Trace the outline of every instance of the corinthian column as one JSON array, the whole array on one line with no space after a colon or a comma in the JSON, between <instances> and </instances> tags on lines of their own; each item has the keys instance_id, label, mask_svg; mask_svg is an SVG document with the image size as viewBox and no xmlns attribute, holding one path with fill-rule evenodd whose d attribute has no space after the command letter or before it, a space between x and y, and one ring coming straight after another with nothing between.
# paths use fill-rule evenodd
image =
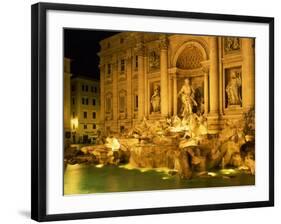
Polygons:
<instances>
[{"instance_id":1,"label":"corinthian column","mask_svg":"<svg viewBox=\"0 0 281 224\"><path fill-rule=\"evenodd\" d=\"M144 101L145 92L144 83L145 85L144 78L144 58L145 60L144 53L144 45L142 41L141 41L137 43L136 52L136 53L138 57L138 119L141 120L143 119L144 115L144 106L145 108Z\"/></svg>"},{"instance_id":2,"label":"corinthian column","mask_svg":"<svg viewBox=\"0 0 281 224\"><path fill-rule=\"evenodd\" d=\"M168 115L168 72L168 41L166 35L164 35L160 37L160 70L161 80L160 82L161 86L161 115L165 117Z\"/></svg>"},{"instance_id":3,"label":"corinthian column","mask_svg":"<svg viewBox=\"0 0 281 224\"><path fill-rule=\"evenodd\" d=\"M242 100L243 108L248 109L253 108L255 105L255 70L254 65L255 61L254 56L254 39L252 38L242 38L242 53L243 57L242 76L242 95L243 99Z\"/></svg>"},{"instance_id":4,"label":"corinthian column","mask_svg":"<svg viewBox=\"0 0 281 224\"><path fill-rule=\"evenodd\" d=\"M217 37L209 37L210 55L210 63L209 78L210 94L209 98L210 106L210 114L214 115L218 115L219 107L219 78L218 59L218 41Z\"/></svg>"}]
</instances>

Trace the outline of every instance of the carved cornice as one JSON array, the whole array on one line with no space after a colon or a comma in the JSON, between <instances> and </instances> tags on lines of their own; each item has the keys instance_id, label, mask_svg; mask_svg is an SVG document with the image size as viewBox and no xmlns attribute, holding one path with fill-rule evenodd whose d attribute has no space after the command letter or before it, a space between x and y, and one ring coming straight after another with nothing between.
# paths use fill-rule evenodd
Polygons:
<instances>
[{"instance_id":1,"label":"carved cornice","mask_svg":"<svg viewBox=\"0 0 281 224\"><path fill-rule=\"evenodd\" d=\"M202 71L206 74L210 73L209 72L209 67L202 67Z\"/></svg>"},{"instance_id":2,"label":"carved cornice","mask_svg":"<svg viewBox=\"0 0 281 224\"><path fill-rule=\"evenodd\" d=\"M243 59L242 55L238 54L240 55L234 55L222 58L222 63L224 64L228 64L238 62L242 62L243 60Z\"/></svg>"},{"instance_id":3,"label":"carved cornice","mask_svg":"<svg viewBox=\"0 0 281 224\"><path fill-rule=\"evenodd\" d=\"M179 77L187 77L185 76L194 77L199 77L204 75L204 73L202 69L202 66L201 68L189 70L181 69L177 69L177 73L175 74Z\"/></svg>"},{"instance_id":4,"label":"carved cornice","mask_svg":"<svg viewBox=\"0 0 281 224\"><path fill-rule=\"evenodd\" d=\"M177 68L175 67L171 68L169 68L168 71L168 73L172 74L176 74L177 70Z\"/></svg>"}]
</instances>

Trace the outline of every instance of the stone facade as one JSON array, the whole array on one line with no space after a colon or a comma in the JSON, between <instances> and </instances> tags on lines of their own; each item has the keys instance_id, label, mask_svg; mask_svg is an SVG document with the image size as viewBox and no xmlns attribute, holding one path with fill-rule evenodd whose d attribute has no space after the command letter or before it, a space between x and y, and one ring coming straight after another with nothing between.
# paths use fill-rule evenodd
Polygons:
<instances>
[{"instance_id":1,"label":"stone facade","mask_svg":"<svg viewBox=\"0 0 281 224\"><path fill-rule=\"evenodd\" d=\"M95 138L100 127L99 119L99 115L100 107L99 109L100 102L100 98L99 94L100 90L99 85L99 81L89 77L81 76L76 76L71 79L71 121L72 139L72 143L80 143L84 142L84 143L92 141Z\"/></svg>"},{"instance_id":2,"label":"stone facade","mask_svg":"<svg viewBox=\"0 0 281 224\"><path fill-rule=\"evenodd\" d=\"M100 61L100 94L101 98L100 117L101 128L105 130L118 131L130 128L144 118L149 119L164 119L171 116L180 116L183 106L179 96L179 92L187 79L190 81L196 103L195 112L207 115L209 129L216 131L222 127L225 119L238 119L246 111L255 106L254 39L250 38L203 36L133 32L122 32L99 42L102 49L99 53Z\"/></svg>"}]
</instances>

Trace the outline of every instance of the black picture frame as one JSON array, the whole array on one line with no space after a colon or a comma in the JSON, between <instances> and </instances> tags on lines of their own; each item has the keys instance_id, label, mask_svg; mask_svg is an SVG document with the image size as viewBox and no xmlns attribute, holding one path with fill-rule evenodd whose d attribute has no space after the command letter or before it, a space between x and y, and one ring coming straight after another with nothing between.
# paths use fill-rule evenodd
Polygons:
<instances>
[{"instance_id":1,"label":"black picture frame","mask_svg":"<svg viewBox=\"0 0 281 224\"><path fill-rule=\"evenodd\" d=\"M31 159L32 163L31 170L32 175L31 186L31 193L32 197L31 204L31 218L37 221L71 220L78 219L125 216L155 214L215 210L262 207L274 206L274 18L266 17L261 17L219 14L156 10L146 9L126 8L80 5L48 3L37 3L32 6L32 15L31 19L32 31L32 45L31 49L32 69L32 93L31 117L32 123L31 125L32 129L32 154ZM193 206L164 207L154 208L106 211L48 215L46 212L46 152L46 129L48 124L46 118L46 58L46 14L48 10L102 13L133 15L160 17L200 19L221 21L250 22L265 24L269 24L269 119L268 123L269 127L269 200L252 202L199 205Z\"/></svg>"}]
</instances>

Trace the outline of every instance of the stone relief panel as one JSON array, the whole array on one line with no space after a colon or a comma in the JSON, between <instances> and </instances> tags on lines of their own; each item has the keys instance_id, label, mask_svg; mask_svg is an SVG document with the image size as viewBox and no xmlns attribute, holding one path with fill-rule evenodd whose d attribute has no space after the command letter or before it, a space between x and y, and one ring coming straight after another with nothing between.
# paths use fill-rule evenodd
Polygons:
<instances>
[{"instance_id":1,"label":"stone relief panel","mask_svg":"<svg viewBox=\"0 0 281 224\"><path fill-rule=\"evenodd\" d=\"M148 68L149 72L152 72L160 69L160 54L159 50L155 49L151 49L148 53Z\"/></svg>"},{"instance_id":2,"label":"stone relief panel","mask_svg":"<svg viewBox=\"0 0 281 224\"><path fill-rule=\"evenodd\" d=\"M225 53L230 53L239 51L241 48L241 42L240 38L236 37L225 37L224 40L224 49Z\"/></svg>"},{"instance_id":3,"label":"stone relief panel","mask_svg":"<svg viewBox=\"0 0 281 224\"><path fill-rule=\"evenodd\" d=\"M225 107L229 109L233 109L237 107L241 107L242 105L242 76L241 67L236 67L234 68L230 68L225 70Z\"/></svg>"},{"instance_id":4,"label":"stone relief panel","mask_svg":"<svg viewBox=\"0 0 281 224\"><path fill-rule=\"evenodd\" d=\"M150 110L152 114L155 113L160 113L161 109L161 103L160 88L160 84L159 82L155 82L151 84L151 96L150 98L151 110Z\"/></svg>"},{"instance_id":5,"label":"stone relief panel","mask_svg":"<svg viewBox=\"0 0 281 224\"><path fill-rule=\"evenodd\" d=\"M202 52L196 47L191 45L189 46L187 46L179 56L176 64L177 68L184 69L196 69L201 67L201 61L203 61L204 60Z\"/></svg>"}]
</instances>

